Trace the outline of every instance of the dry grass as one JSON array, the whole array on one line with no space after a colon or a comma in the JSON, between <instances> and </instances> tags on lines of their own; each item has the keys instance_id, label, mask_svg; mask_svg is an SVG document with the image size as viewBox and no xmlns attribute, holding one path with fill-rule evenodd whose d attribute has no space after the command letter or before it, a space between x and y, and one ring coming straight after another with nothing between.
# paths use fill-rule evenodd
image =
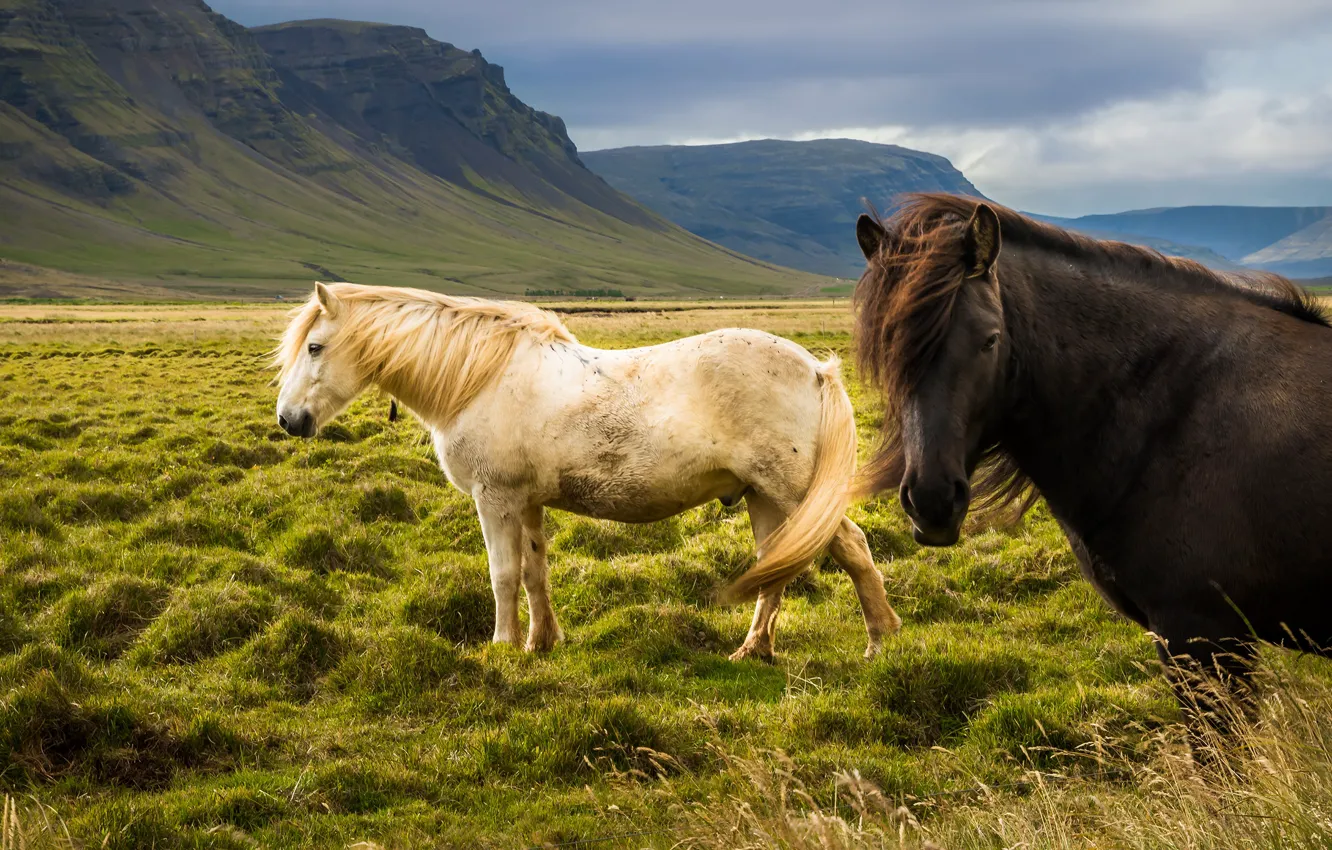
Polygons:
<instances>
[{"instance_id":1,"label":"dry grass","mask_svg":"<svg viewBox=\"0 0 1332 850\"><path fill-rule=\"evenodd\" d=\"M286 325L293 301L264 304L164 304L122 305L31 303L0 304L0 344L56 344L64 346L213 343L277 338ZM651 343L728 327L753 327L799 340L811 336L841 336L849 333L852 318L846 300L824 301L721 302L548 302L540 305L560 313L571 330L584 341L616 347Z\"/></svg>"},{"instance_id":2,"label":"dry grass","mask_svg":"<svg viewBox=\"0 0 1332 850\"><path fill-rule=\"evenodd\" d=\"M653 790L691 826L675 846L687 849L788 847L794 850L851 850L855 848L911 848L943 850L980 850L984 848L1121 848L1125 850L1232 850L1236 848L1324 848L1332 846L1332 684L1324 661L1270 651L1259 674L1262 695L1256 713L1231 703L1225 710L1232 735L1209 732L1194 740L1181 725L1170 725L1133 740L1099 736L1075 751L1027 752L1032 766L1020 780L998 786L979 782L971 789L921 797L889 797L853 770L833 775L836 794L830 806L801 779L794 763L780 753L744 758L721 754L731 772L744 780L726 796L690 802L675 795L670 779L657 782ZM1066 769L1039 768L1054 756ZM642 781L622 774L619 781Z\"/></svg>"}]
</instances>

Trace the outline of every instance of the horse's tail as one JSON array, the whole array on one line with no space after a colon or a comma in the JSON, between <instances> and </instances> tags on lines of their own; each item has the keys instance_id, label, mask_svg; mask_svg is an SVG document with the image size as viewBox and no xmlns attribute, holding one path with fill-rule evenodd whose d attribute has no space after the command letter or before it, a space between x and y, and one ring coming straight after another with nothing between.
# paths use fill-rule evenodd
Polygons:
<instances>
[{"instance_id":1,"label":"horse's tail","mask_svg":"<svg viewBox=\"0 0 1332 850\"><path fill-rule=\"evenodd\" d=\"M721 598L728 603L748 600L771 586L781 587L802 572L835 535L845 515L856 465L857 439L853 408L841 378L839 357L833 356L818 367L820 383L820 415L812 480L804 498L790 515L761 545L757 563L723 590Z\"/></svg>"}]
</instances>

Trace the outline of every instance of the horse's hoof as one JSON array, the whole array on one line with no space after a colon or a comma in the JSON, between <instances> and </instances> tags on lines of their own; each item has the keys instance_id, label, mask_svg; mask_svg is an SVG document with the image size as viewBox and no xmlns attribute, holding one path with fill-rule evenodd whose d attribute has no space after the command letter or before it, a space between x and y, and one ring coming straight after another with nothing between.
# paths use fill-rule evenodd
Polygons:
<instances>
[{"instance_id":1,"label":"horse's hoof","mask_svg":"<svg viewBox=\"0 0 1332 850\"><path fill-rule=\"evenodd\" d=\"M864 653L864 657L866 660L870 660L878 656L882 650L881 644L876 642L868 645Z\"/></svg>"},{"instance_id":2,"label":"horse's hoof","mask_svg":"<svg viewBox=\"0 0 1332 850\"><path fill-rule=\"evenodd\" d=\"M558 630L553 633L546 633L538 635L530 635L525 645L526 652L547 653L552 651L557 644L563 641L564 637L562 633Z\"/></svg>"},{"instance_id":3,"label":"horse's hoof","mask_svg":"<svg viewBox=\"0 0 1332 850\"><path fill-rule=\"evenodd\" d=\"M744 645L729 656L729 661L736 662L748 659L756 660L771 664L775 662L775 655L771 650L765 651L753 646L748 645Z\"/></svg>"}]
</instances>

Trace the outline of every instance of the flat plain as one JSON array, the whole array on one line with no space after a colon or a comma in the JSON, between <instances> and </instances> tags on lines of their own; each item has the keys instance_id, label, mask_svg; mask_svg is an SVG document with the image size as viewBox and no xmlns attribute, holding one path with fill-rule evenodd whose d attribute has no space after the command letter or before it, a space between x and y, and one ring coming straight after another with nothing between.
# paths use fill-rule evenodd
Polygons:
<instances>
[{"instance_id":1,"label":"flat plain","mask_svg":"<svg viewBox=\"0 0 1332 850\"><path fill-rule=\"evenodd\" d=\"M865 662L862 619L848 579L824 560L789 589L779 626L776 664L727 661L748 627L749 609L715 605L714 593L753 559L745 511L708 504L667 522L631 527L549 511L553 598L568 640L545 656L489 645L493 611L481 534L469 499L448 486L416 421L386 422L387 401L371 392L312 442L277 430L268 356L290 304L101 305L0 304L0 790L8 795L1 847L48 847L523 847L603 838L601 846L1037 846L1226 847L1239 840L1312 847L1329 838L1325 675L1320 662L1272 653L1272 694L1233 771L1220 773L1181 754L1176 710L1145 634L1113 614L1083 580L1056 524L1041 505L1016 525L973 524L957 548L921 549L893 499L854 506L905 626L878 658ZM726 326L756 327L789 337L815 352L846 352L851 337L847 301L717 302L555 304L583 342L610 348L643 345ZM866 452L883 412L847 366ZM1273 792L1248 774L1288 778Z\"/></svg>"}]
</instances>

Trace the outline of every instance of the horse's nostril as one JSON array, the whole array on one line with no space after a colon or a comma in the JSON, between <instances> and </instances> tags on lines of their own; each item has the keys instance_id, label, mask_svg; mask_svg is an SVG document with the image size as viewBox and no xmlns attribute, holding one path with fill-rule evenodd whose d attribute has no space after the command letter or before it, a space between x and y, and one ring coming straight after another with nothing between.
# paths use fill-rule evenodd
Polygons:
<instances>
[{"instance_id":1,"label":"horse's nostril","mask_svg":"<svg viewBox=\"0 0 1332 850\"><path fill-rule=\"evenodd\" d=\"M913 508L910 493L910 487L906 484L902 484L899 489L899 499L904 509L909 515Z\"/></svg>"},{"instance_id":2,"label":"horse's nostril","mask_svg":"<svg viewBox=\"0 0 1332 850\"><path fill-rule=\"evenodd\" d=\"M288 421L285 416L279 415L278 420L279 424L282 429L287 430L289 426Z\"/></svg>"},{"instance_id":3,"label":"horse's nostril","mask_svg":"<svg viewBox=\"0 0 1332 850\"><path fill-rule=\"evenodd\" d=\"M969 488L967 482L960 479L954 483L954 503L958 508L965 506L969 500Z\"/></svg>"}]
</instances>

